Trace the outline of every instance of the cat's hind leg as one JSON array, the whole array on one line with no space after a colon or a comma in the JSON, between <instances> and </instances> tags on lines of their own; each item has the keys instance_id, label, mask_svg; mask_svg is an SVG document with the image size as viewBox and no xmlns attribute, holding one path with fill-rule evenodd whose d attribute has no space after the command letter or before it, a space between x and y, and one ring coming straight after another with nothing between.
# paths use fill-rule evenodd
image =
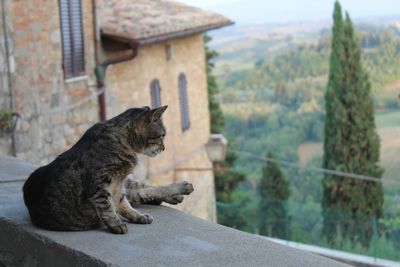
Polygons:
<instances>
[{"instance_id":1,"label":"cat's hind leg","mask_svg":"<svg viewBox=\"0 0 400 267\"><path fill-rule=\"evenodd\" d=\"M177 204L183 202L183 195L188 195L193 192L193 185L185 181L171 184L166 186L145 186L144 184L138 185L138 182L132 181L127 183L126 189L127 197L130 203L134 205L143 204L161 204L161 202L165 202L171 204Z\"/></svg>"}]
</instances>

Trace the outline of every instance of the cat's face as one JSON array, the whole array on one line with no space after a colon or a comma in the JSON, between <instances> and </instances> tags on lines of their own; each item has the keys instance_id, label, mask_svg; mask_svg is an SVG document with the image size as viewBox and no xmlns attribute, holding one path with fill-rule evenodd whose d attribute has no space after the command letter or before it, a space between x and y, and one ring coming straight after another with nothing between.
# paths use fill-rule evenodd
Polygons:
<instances>
[{"instance_id":1,"label":"cat's face","mask_svg":"<svg viewBox=\"0 0 400 267\"><path fill-rule=\"evenodd\" d=\"M149 134L147 140L147 145L145 149L144 154L150 157L154 157L158 155L160 153L165 150L164 141L164 140L166 133L165 129L163 125L162 120L157 121L159 122L149 125L148 132Z\"/></svg>"},{"instance_id":2,"label":"cat's face","mask_svg":"<svg viewBox=\"0 0 400 267\"><path fill-rule=\"evenodd\" d=\"M166 130L161 119L161 114L167 109L167 105L162 107L151 110L149 110L147 115L145 129L145 135L143 139L145 140L146 144L144 144L144 150L142 153L150 157L155 157L160 153L165 150L164 139L166 134Z\"/></svg>"}]
</instances>

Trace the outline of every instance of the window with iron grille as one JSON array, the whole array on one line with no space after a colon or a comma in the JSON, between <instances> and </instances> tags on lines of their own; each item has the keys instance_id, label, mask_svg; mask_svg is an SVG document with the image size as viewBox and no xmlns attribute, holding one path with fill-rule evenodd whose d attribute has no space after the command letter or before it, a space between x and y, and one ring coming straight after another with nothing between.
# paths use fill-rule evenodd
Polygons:
<instances>
[{"instance_id":1,"label":"window with iron grille","mask_svg":"<svg viewBox=\"0 0 400 267\"><path fill-rule=\"evenodd\" d=\"M161 91L160 84L158 79L154 79L151 83L150 86L151 102L152 108L156 108L161 106Z\"/></svg>"},{"instance_id":2,"label":"window with iron grille","mask_svg":"<svg viewBox=\"0 0 400 267\"><path fill-rule=\"evenodd\" d=\"M189 129L190 125L189 114L188 101L187 86L187 82L185 74L181 73L179 76L178 80L179 92L180 103L181 117L181 126L183 131Z\"/></svg>"},{"instance_id":3,"label":"window with iron grille","mask_svg":"<svg viewBox=\"0 0 400 267\"><path fill-rule=\"evenodd\" d=\"M81 76L85 74L84 49L83 32L82 11L81 0L59 0L61 34L62 38L63 58L63 63L64 75L65 79Z\"/></svg>"}]
</instances>

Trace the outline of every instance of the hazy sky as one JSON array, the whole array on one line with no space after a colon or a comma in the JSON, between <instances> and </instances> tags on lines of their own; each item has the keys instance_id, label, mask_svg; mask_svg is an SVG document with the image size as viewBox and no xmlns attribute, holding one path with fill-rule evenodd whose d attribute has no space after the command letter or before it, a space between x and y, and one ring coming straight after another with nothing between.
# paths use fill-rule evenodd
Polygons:
<instances>
[{"instance_id":1,"label":"hazy sky","mask_svg":"<svg viewBox=\"0 0 400 267\"><path fill-rule=\"evenodd\" d=\"M239 23L272 22L300 21L304 21L326 19L330 19L332 15L334 0L177 0L182 2L218 12L225 15ZM340 0L343 10L349 11L352 18L392 15L400 15L400 0Z\"/></svg>"},{"instance_id":2,"label":"hazy sky","mask_svg":"<svg viewBox=\"0 0 400 267\"><path fill-rule=\"evenodd\" d=\"M204 8L215 6L221 4L228 3L237 2L237 0L179 0L177 1L182 2L197 6Z\"/></svg>"}]
</instances>

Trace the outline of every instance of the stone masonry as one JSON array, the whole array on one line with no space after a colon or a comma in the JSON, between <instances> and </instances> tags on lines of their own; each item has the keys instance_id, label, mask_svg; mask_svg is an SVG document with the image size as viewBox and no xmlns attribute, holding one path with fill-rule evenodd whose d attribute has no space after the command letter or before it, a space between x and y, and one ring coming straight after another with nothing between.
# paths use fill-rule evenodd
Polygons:
<instances>
[{"instance_id":1,"label":"stone masonry","mask_svg":"<svg viewBox=\"0 0 400 267\"><path fill-rule=\"evenodd\" d=\"M60 29L58 1L34 1L5 1L5 18L6 24L1 23L0 32L0 58L1 68L0 109L10 110L11 106L10 101L14 102L13 109L21 115L16 128L15 138L16 156L34 163L45 164L76 142L80 135L92 124L98 120L97 99L89 97L95 92L93 71L94 67L94 35L92 9L91 1L82 1L83 5L82 9L85 39L85 56L87 76L77 81L70 81L64 80L62 64L62 47ZM10 152L11 140L10 136L3 136L0 140L0 152L5 153ZM7 40L9 47L9 53L8 57L11 64L9 76L8 75L6 65L7 55L4 44ZM5 79L11 77L12 100ZM83 99L87 100L81 105L75 104ZM4 30L8 30L8 39L5 38Z\"/></svg>"},{"instance_id":2,"label":"stone masonry","mask_svg":"<svg viewBox=\"0 0 400 267\"><path fill-rule=\"evenodd\" d=\"M7 52L9 49L10 42L10 38L6 38L10 33L10 27L7 27L3 20L9 20L9 16L2 16L0 20L0 111L11 111L13 108L11 101L10 94L10 89L9 85L10 77L10 65L12 58L8 57ZM7 134L0 134L0 153L5 154L11 154L11 135ZM0 14L3 14L3 5L0 5Z\"/></svg>"}]
</instances>

